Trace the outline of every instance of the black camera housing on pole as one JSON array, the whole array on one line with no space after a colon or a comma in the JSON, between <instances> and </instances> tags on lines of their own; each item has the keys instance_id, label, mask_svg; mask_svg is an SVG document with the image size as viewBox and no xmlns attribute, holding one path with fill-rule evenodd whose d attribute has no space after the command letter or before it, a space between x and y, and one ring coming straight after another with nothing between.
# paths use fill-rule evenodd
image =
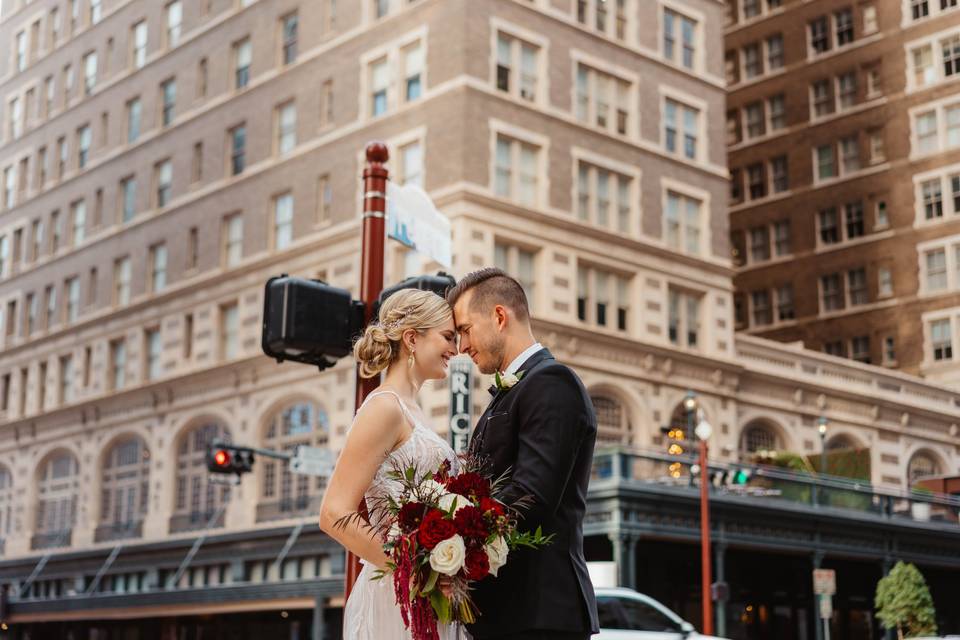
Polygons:
<instances>
[{"instance_id":1,"label":"black camera housing on pole","mask_svg":"<svg viewBox=\"0 0 960 640\"><path fill-rule=\"evenodd\" d=\"M331 367L337 360L351 354L354 340L363 332L364 306L362 302L351 298L350 292L345 289L334 287L322 281L292 277L285 274L268 279L265 287L263 321L261 344L264 353L280 362L288 360L316 366L321 370ZM429 290L443 297L456 282L451 275L441 272L436 275L414 276L383 290L375 303L372 318L376 319L381 304L393 294L403 289Z\"/></svg>"}]
</instances>

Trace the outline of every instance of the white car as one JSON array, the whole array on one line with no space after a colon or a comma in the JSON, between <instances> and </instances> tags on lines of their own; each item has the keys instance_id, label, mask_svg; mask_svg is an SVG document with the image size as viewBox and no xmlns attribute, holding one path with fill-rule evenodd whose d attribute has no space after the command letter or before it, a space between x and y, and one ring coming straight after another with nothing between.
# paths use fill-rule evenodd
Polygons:
<instances>
[{"instance_id":1,"label":"white car","mask_svg":"<svg viewBox=\"0 0 960 640\"><path fill-rule=\"evenodd\" d=\"M594 635L591 640L724 640L711 636L707 636L697 633L694 627L655 599L627 588L595 588L600 630L599 635Z\"/></svg>"}]
</instances>

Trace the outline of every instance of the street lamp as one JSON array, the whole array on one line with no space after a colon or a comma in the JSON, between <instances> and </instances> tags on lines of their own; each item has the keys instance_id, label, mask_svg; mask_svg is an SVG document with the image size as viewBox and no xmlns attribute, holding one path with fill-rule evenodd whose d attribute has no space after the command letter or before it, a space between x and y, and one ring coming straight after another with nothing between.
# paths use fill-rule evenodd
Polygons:
<instances>
[{"instance_id":1,"label":"street lamp","mask_svg":"<svg viewBox=\"0 0 960 640\"><path fill-rule=\"evenodd\" d=\"M698 405L695 394L689 390L683 402L687 415L688 428L695 433L699 441L699 450L701 514L701 541L702 599L703 631L705 635L712 635L713 630L712 591L711 587L712 579L711 570L708 479L708 441L712 434L712 427L704 417L703 411ZM696 418L696 426L694 430L694 422Z\"/></svg>"},{"instance_id":2,"label":"street lamp","mask_svg":"<svg viewBox=\"0 0 960 640\"><path fill-rule=\"evenodd\" d=\"M827 429L827 418L821 415L818 421L818 430L821 442L820 461L820 474L826 474L826 464L827 462L825 444L825 440Z\"/></svg>"}]
</instances>

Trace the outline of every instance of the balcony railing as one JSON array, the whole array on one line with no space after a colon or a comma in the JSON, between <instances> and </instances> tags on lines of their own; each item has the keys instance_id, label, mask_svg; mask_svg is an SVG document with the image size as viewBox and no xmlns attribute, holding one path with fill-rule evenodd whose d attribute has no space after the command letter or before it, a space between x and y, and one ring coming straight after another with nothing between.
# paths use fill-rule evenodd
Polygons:
<instances>
[{"instance_id":1,"label":"balcony railing","mask_svg":"<svg viewBox=\"0 0 960 640\"><path fill-rule=\"evenodd\" d=\"M171 517L169 523L169 530L170 534L177 533L195 531L211 528L223 528L225 520L224 512L220 511L216 518L212 523L208 525L216 512L214 511L208 511L204 512L192 512Z\"/></svg>"},{"instance_id":2,"label":"balcony railing","mask_svg":"<svg viewBox=\"0 0 960 640\"><path fill-rule=\"evenodd\" d=\"M739 496L753 500L775 503L787 503L819 509L838 510L883 518L926 523L942 523L960 528L960 498L949 495L880 489L867 482L834 476L800 473L765 465L713 462L708 463L708 478L711 496ZM682 488L699 488L700 473L691 474L691 468L699 462L694 455L675 456L642 449L598 449L594 459L590 489L599 489L608 483L629 485L653 485ZM738 471L742 483L737 483Z\"/></svg>"},{"instance_id":3,"label":"balcony railing","mask_svg":"<svg viewBox=\"0 0 960 640\"><path fill-rule=\"evenodd\" d=\"M133 521L133 522L105 524L97 527L94 534L94 542L104 542L115 541L138 538L142 537L143 531L143 521Z\"/></svg>"},{"instance_id":4,"label":"balcony railing","mask_svg":"<svg viewBox=\"0 0 960 640\"><path fill-rule=\"evenodd\" d=\"M257 522L263 522L305 516L313 514L318 516L323 495L300 496L268 502L261 502L257 504L256 518Z\"/></svg>"},{"instance_id":5,"label":"balcony railing","mask_svg":"<svg viewBox=\"0 0 960 640\"><path fill-rule=\"evenodd\" d=\"M39 550L63 547L67 547L71 545L72 535L72 530L60 531L34 534L31 539L31 549L35 550Z\"/></svg>"}]
</instances>

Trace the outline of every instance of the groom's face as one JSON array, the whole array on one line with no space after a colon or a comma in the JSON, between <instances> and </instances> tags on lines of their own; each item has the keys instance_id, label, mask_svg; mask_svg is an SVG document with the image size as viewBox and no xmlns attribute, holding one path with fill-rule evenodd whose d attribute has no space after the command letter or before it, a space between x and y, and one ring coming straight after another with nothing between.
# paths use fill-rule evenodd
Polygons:
<instances>
[{"instance_id":1,"label":"groom's face","mask_svg":"<svg viewBox=\"0 0 960 640\"><path fill-rule=\"evenodd\" d=\"M459 339L459 347L460 353L468 354L483 374L490 374L497 372L502 365L505 340L496 320L496 314L491 310L471 309L472 291L467 291L457 301L454 307L454 318Z\"/></svg>"}]
</instances>

